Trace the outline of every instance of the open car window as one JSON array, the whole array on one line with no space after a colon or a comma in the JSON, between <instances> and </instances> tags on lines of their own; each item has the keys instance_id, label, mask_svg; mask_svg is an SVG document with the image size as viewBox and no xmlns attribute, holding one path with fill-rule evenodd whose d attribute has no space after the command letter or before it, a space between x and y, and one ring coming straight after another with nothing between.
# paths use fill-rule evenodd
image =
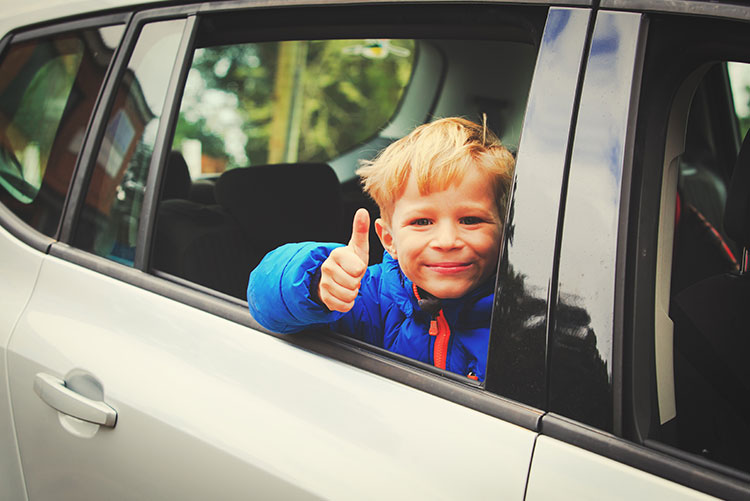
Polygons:
<instances>
[{"instance_id":1,"label":"open car window","mask_svg":"<svg viewBox=\"0 0 750 501\"><path fill-rule=\"evenodd\" d=\"M419 125L440 117L459 116L481 123L483 119L513 153L517 148L543 24L542 11L501 9L476 10L468 16L489 16L486 30L468 32L449 18L453 8L424 19L417 29L407 21L393 22L392 9L372 9L382 18L355 25L339 19L328 28L271 27L280 22L274 12L254 16L251 21L261 27L255 30L240 25L239 16L207 15L199 20L162 180L150 265L156 273L245 301L249 274L268 252L286 243L310 241L346 244L350 236L353 216L360 207L368 208L372 222L379 216L379 207L363 192L355 172L363 160L368 160ZM381 263L385 252L371 225L369 240L369 264ZM415 17L419 8L402 11ZM489 332L489 309L484 330Z\"/></svg>"}]
</instances>

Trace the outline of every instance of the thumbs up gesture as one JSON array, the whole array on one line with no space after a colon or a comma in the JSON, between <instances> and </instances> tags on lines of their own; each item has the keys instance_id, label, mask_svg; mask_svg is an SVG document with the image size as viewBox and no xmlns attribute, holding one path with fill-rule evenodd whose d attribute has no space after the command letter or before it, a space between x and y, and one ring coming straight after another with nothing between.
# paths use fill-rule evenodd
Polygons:
<instances>
[{"instance_id":1,"label":"thumbs up gesture","mask_svg":"<svg viewBox=\"0 0 750 501\"><path fill-rule=\"evenodd\" d=\"M318 298L332 311L347 312L352 309L359 290L360 284L368 265L369 259L369 231L370 217L367 209L359 208L354 217L351 237L347 246L334 249L321 266L321 277L318 287Z\"/></svg>"}]
</instances>

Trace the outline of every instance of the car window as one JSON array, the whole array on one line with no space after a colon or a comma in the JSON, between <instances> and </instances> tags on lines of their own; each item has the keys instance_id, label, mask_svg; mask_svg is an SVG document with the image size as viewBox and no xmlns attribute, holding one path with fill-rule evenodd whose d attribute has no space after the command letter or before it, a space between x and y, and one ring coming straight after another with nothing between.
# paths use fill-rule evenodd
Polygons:
<instances>
[{"instance_id":1,"label":"car window","mask_svg":"<svg viewBox=\"0 0 750 501\"><path fill-rule=\"evenodd\" d=\"M90 176L85 202L74 238L74 244L80 248L121 263L132 265L135 257L136 240L147 175L171 72L184 24L184 19L147 24L143 27L114 99L93 171Z\"/></svg>"},{"instance_id":2,"label":"car window","mask_svg":"<svg viewBox=\"0 0 750 501\"><path fill-rule=\"evenodd\" d=\"M537 21L529 25L516 11L516 17L506 16L504 22L518 24L512 29L448 36L443 24L418 30L385 25L331 28L335 37L322 28L302 30L303 34L319 31L319 37L298 35L299 28L271 30L266 25L258 31L240 27L238 20L225 16L210 16L198 23L195 46L180 105L179 115L165 169L157 212L151 267L158 273L245 301L249 275L267 253L286 243L309 242L347 243L351 235L353 216L359 207L367 208L373 222L380 211L364 192L355 173L362 160L367 160L418 125L443 116L461 116L480 123L484 120L513 152L517 146L541 31ZM384 259L384 251L371 225L368 264L378 264ZM483 326L485 335L489 330L489 308ZM488 64L487 54L504 64ZM262 17L254 17L252 23L263 24Z\"/></svg>"},{"instance_id":3,"label":"car window","mask_svg":"<svg viewBox=\"0 0 750 501\"><path fill-rule=\"evenodd\" d=\"M361 39L357 40L311 40L251 43L201 48L195 51L182 102L172 149L182 151L193 178L198 178L233 168L275 163L328 161L374 135L393 115L411 75L415 48L414 40Z\"/></svg>"},{"instance_id":4,"label":"car window","mask_svg":"<svg viewBox=\"0 0 750 501\"><path fill-rule=\"evenodd\" d=\"M744 137L748 130L750 130L750 64L730 61L727 64L728 73L733 99L736 114L739 122L740 132L740 137Z\"/></svg>"},{"instance_id":5,"label":"car window","mask_svg":"<svg viewBox=\"0 0 750 501\"><path fill-rule=\"evenodd\" d=\"M65 198L91 113L116 46L123 33L123 26L111 26L70 32L15 44L9 48L0 65L0 187L0 200L25 222L46 235L55 236Z\"/></svg>"},{"instance_id":6,"label":"car window","mask_svg":"<svg viewBox=\"0 0 750 501\"><path fill-rule=\"evenodd\" d=\"M746 301L739 277L744 242L738 239L739 233L726 222L737 215L731 208L732 183L742 179L735 176L739 149L747 130L747 62L737 60L739 47L746 47L747 24L700 19L656 17L650 26L649 41L652 51L646 62L639 128L641 135L635 146L644 164L638 166L640 220L638 245L645 252L636 259L634 301L631 380L634 388L629 396L633 411L632 434L650 446L721 473L739 478L750 470L745 447L749 439L750 413L746 404L750 390L745 363L736 355L745 351L748 322L742 313Z\"/></svg>"},{"instance_id":7,"label":"car window","mask_svg":"<svg viewBox=\"0 0 750 501\"><path fill-rule=\"evenodd\" d=\"M747 436L744 431L733 436L726 431L732 429L746 430L750 417L743 403L749 395L744 372L725 350L741 341L733 338L731 323L738 321L725 319L719 310L708 309L704 312L694 312L699 316L710 320L714 327L710 333L696 325L693 318L688 319L683 310L697 298L703 298L717 277L732 277L739 272L743 249L727 232L724 221L732 171L737 153L735 145L729 141L704 141L713 134L734 130L732 136L739 133L733 126L747 120L747 89L737 85L728 85L730 67L738 80L744 77L750 65L739 63L719 63L711 66L700 83L693 100L687 126L687 142L685 151L678 160L676 193L674 202L675 216L670 289L670 317L674 324L674 372L675 400L674 417L663 426L674 426L674 435L661 438L678 448L733 467L750 471L741 437ZM712 117L707 102L727 108L727 114ZM724 81L724 99L708 101L707 95L720 93L717 83ZM723 294L723 286L710 294Z\"/></svg>"}]
</instances>

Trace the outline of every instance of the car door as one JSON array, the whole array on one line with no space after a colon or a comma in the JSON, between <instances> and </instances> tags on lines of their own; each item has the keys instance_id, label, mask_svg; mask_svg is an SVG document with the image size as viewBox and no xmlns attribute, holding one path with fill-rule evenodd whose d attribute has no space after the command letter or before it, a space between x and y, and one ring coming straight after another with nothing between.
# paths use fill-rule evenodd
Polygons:
<instances>
[{"instance_id":1,"label":"car door","mask_svg":"<svg viewBox=\"0 0 750 501\"><path fill-rule=\"evenodd\" d=\"M0 230L0 321L0 440L4 445L0 454L0 482L3 486L3 495L10 499L25 499L26 495L8 391L7 348L10 337L31 295L45 255L54 240L61 217L66 188L72 178L75 156L67 154L67 148L61 147L64 138L45 133L54 127L64 127L70 137L82 132L86 125L87 111L91 109L113 50L104 40L116 40L122 32L123 16L116 15L92 20L76 26L64 22L56 31L32 30L22 35L4 34L14 23L6 19L1 30L5 36L0 43L0 50L3 54L0 84L3 97L0 101L0 142L2 150L0 164L0 220L2 224ZM87 37L96 44L100 57L94 62L83 40ZM66 114L60 105L68 99L74 88L77 92L76 106L71 106ZM19 158L28 160L20 170ZM87 81L83 83L82 70L87 71ZM47 127L40 127L39 122L47 123Z\"/></svg>"},{"instance_id":2,"label":"car door","mask_svg":"<svg viewBox=\"0 0 750 501\"><path fill-rule=\"evenodd\" d=\"M28 496L33 499L90 499L403 498L486 498L523 499L541 411L409 362L323 336L285 338L265 332L249 316L243 302L153 272L147 267L151 227L145 223L156 208L158 180L177 106L175 95L187 73L186 59L202 6L141 12L129 24L81 154L79 174L74 181L59 240L43 258L33 294L15 328L8 349L8 374L14 420ZM577 81L589 10L552 8L543 34L537 70L541 83L560 70L561 84L571 96ZM546 151L556 161L549 167L559 172L571 116L569 102L550 101L535 77L528 102L540 105L527 113L525 135L552 139ZM551 270L550 233L530 226L517 240L539 243L538 233L542 231ZM286 8L284 18L307 23L309 11ZM556 215L559 189L543 205ZM112 184L109 199L95 189ZM540 205L520 212L541 213Z\"/></svg>"},{"instance_id":3,"label":"car door","mask_svg":"<svg viewBox=\"0 0 750 501\"><path fill-rule=\"evenodd\" d=\"M685 349L687 331L678 329L674 301L681 290L710 276L739 270L732 254L735 246L720 227L727 187L738 149L738 136L726 61L747 61L747 8L727 4L694 10L692 2L639 6L615 0L601 2L594 22L572 151L562 234L557 293L558 324L549 341L550 412L542 418L543 434L537 441L529 477L527 499L546 499L563 489L575 498L746 499L750 491L745 456L747 420L727 411L727 402L746 400L746 392L725 373L715 376L720 385L703 385L684 358L687 350L692 363L718 363L710 351ZM598 358L600 368L585 379L571 377L576 361ZM723 319L716 318L712 336L735 347ZM573 306L587 324L569 325L562 310ZM603 376L612 384L606 392L592 391L591 378ZM735 90L734 100L745 94Z\"/></svg>"}]
</instances>

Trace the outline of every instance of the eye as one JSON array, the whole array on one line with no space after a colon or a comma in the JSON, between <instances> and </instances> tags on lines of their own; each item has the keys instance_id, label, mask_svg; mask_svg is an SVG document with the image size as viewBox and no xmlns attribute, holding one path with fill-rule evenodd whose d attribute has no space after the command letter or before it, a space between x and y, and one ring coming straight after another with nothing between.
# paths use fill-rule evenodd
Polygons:
<instances>
[{"instance_id":1,"label":"eye","mask_svg":"<svg viewBox=\"0 0 750 501\"><path fill-rule=\"evenodd\" d=\"M479 217L471 216L467 216L469 217L463 217L459 220L461 224L468 225L474 225L479 224L484 222L484 219L483 219Z\"/></svg>"},{"instance_id":2,"label":"eye","mask_svg":"<svg viewBox=\"0 0 750 501\"><path fill-rule=\"evenodd\" d=\"M427 218L419 218L412 220L409 225L418 226L423 226L430 225L431 221Z\"/></svg>"}]
</instances>

